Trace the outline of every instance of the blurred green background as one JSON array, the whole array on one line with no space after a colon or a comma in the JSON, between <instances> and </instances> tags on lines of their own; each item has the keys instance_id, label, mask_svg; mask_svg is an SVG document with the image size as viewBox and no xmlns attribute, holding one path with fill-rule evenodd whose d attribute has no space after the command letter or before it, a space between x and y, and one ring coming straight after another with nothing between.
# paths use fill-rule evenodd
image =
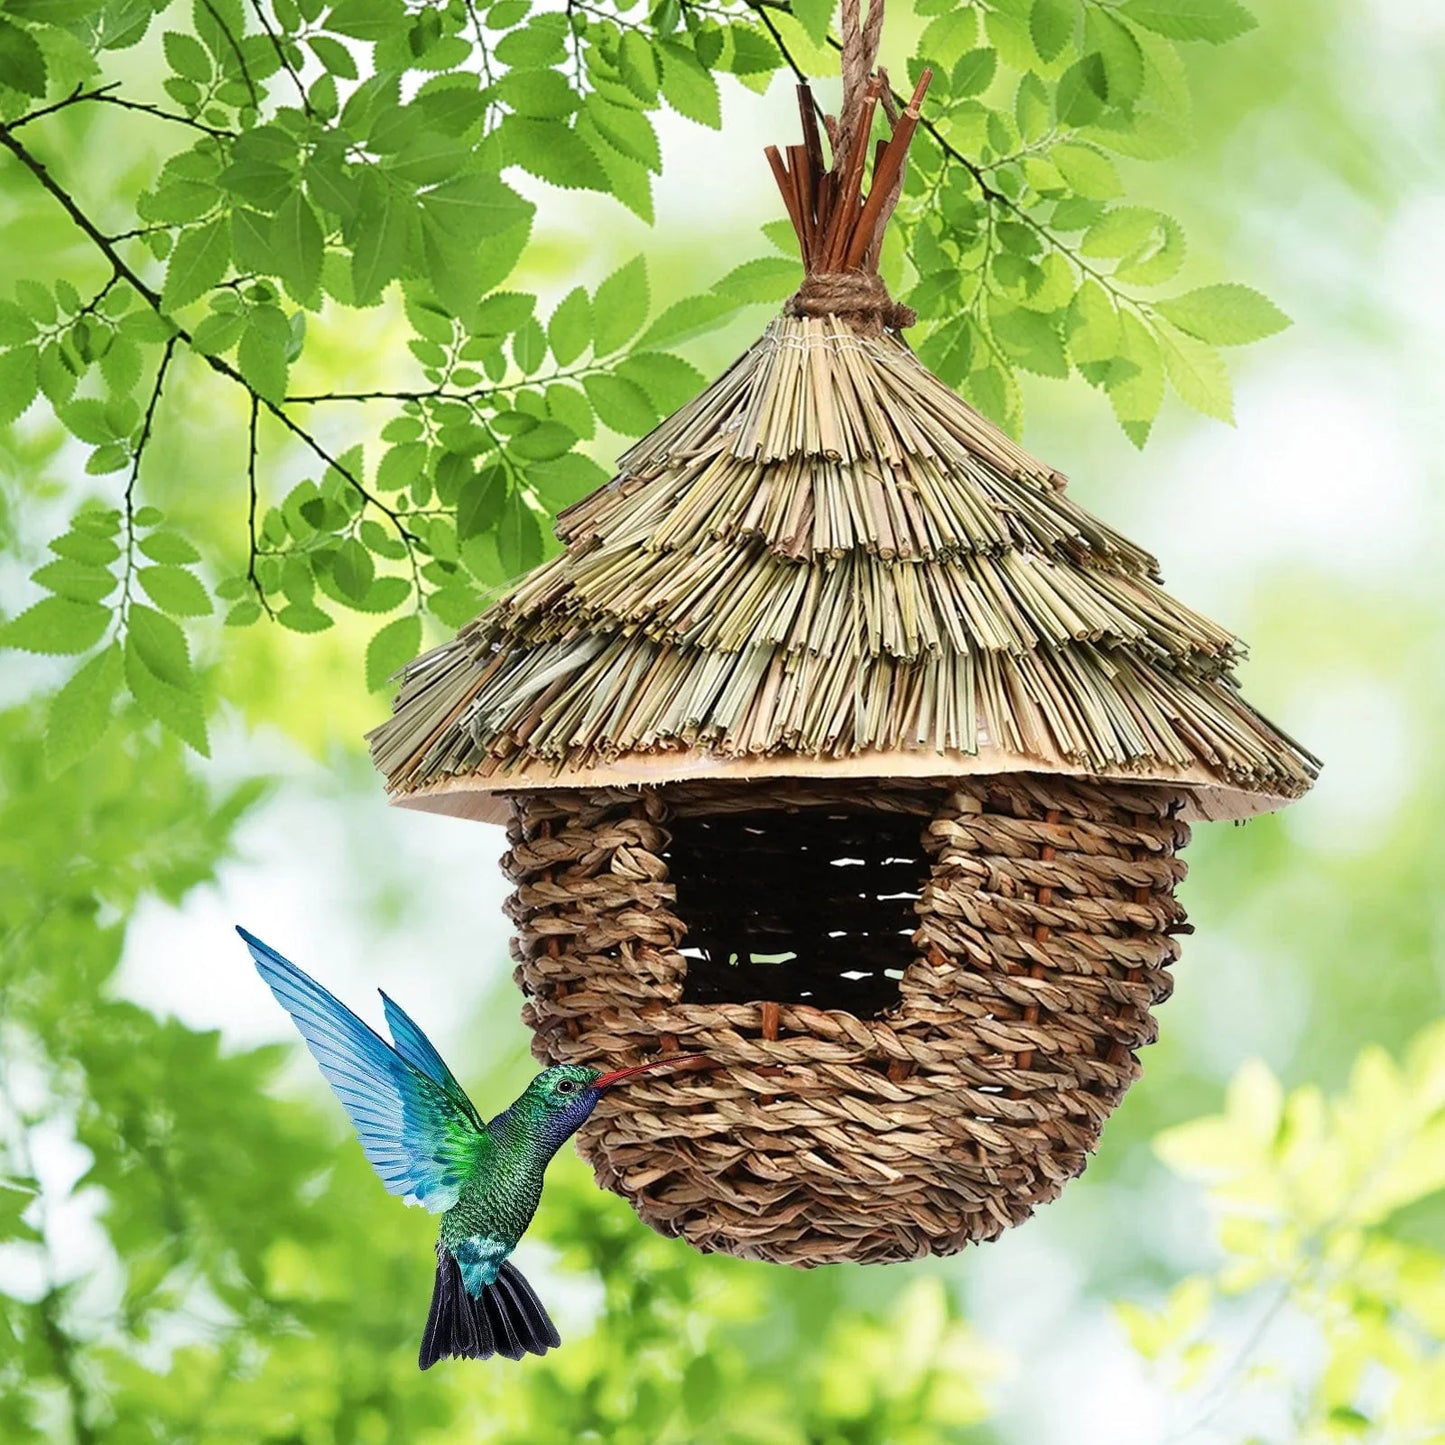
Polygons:
<instances>
[{"instance_id":1,"label":"blurred green background","mask_svg":"<svg viewBox=\"0 0 1445 1445\"><path fill-rule=\"evenodd\" d=\"M1245 691L1326 761L1315 792L1284 816L1197 829L1183 896L1194 924L1155 1046L1087 1173L1035 1219L987 1249L918 1265L802 1273L708 1257L651 1235L566 1152L518 1259L555 1311L568 1345L545 1362L416 1372L435 1221L384 1196L230 929L243 921L361 1007L377 985L404 1001L484 1107L509 1099L533 1072L511 985L495 829L386 809L360 740L385 709L357 666L373 627L362 617L309 637L266 625L207 641L198 654L219 702L207 763L166 735L113 729L99 750L57 778L42 763L43 698L66 672L52 660L8 651L0 675L0 1439L72 1441L516 1441L1119 1442L1445 1439L1445 1036L1437 1024L1445 991L1445 770L1436 738L1445 697L1445 530L1439 457L1445 294L1438 242L1445 216L1445 10L1431 0L1255 0L1258 28L1225 48L1187 47L1197 145L1164 163L1122 168L1130 196L1180 216L1193 240L1189 275L1247 281L1278 301L1295 325L1237 361L1234 429L1170 405L1140 452L1081 382L1026 381L1026 444L1067 472L1078 498L1158 554L1173 591L1250 641ZM757 227L779 214L760 146L794 132L793 93L782 77L760 95L722 76L723 130L665 118L654 229L599 196L532 186L539 216L517 281L552 298L644 251L657 297L683 296L766 247ZM235 477L245 415L226 387L192 366L147 459L151 499L233 561L246 503ZM38 409L0 436L0 605L12 616L33 600L26 576L80 497L107 494L53 419ZM297 386L401 385L412 373L398 306L314 326ZM65 218L12 162L0 165L0 282L86 263ZM99 195L154 167L153 131L117 112L99 129L54 132L50 148ZM711 375L755 335L767 313L757 309L687 351ZM920 23L900 16L883 52L901 62ZM360 412L325 419L338 448L360 439ZM116 62L140 81L160 61L147 45Z\"/></svg>"}]
</instances>

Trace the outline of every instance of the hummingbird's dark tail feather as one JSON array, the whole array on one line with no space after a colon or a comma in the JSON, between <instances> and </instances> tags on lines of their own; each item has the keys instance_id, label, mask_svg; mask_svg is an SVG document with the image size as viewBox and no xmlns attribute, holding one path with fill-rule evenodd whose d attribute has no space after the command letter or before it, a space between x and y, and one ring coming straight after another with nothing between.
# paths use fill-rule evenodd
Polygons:
<instances>
[{"instance_id":1,"label":"hummingbird's dark tail feather","mask_svg":"<svg viewBox=\"0 0 1445 1445\"><path fill-rule=\"evenodd\" d=\"M438 1246L438 1262L430 1308L419 1355L420 1369L425 1370L444 1357L487 1359L497 1355L519 1361L527 1352L540 1355L561 1343L560 1337L539 1299L519 1271L507 1261L502 1264L496 1283L484 1287L480 1298L474 1298L465 1290L460 1267L450 1249Z\"/></svg>"}]
</instances>

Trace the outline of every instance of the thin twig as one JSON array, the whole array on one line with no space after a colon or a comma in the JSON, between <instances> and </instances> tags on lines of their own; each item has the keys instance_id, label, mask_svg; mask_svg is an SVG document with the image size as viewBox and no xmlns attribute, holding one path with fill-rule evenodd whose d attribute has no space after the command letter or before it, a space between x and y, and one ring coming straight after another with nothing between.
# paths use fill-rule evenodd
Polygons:
<instances>
[{"instance_id":1,"label":"thin twig","mask_svg":"<svg viewBox=\"0 0 1445 1445\"><path fill-rule=\"evenodd\" d=\"M286 414L281 405L257 394L240 372L223 358L195 349L191 333L165 312L160 295L124 260L109 237L82 211L67 191L50 175L45 165L14 136L9 126L0 124L0 144L17 157L109 261L117 274L129 282L158 316L214 371L238 385L259 402L318 457L345 479L362 499L387 517L399 534L411 544L420 540L400 513L367 488L352 470L331 455L318 440Z\"/></svg>"},{"instance_id":2,"label":"thin twig","mask_svg":"<svg viewBox=\"0 0 1445 1445\"><path fill-rule=\"evenodd\" d=\"M178 337L172 334L166 341L143 419L141 431L133 453L131 469L123 495L124 519L126 546L126 564L122 587L122 600L117 619L117 626L123 626L131 597L131 586L135 569L135 494L144 453L151 435L154 419Z\"/></svg>"},{"instance_id":3,"label":"thin twig","mask_svg":"<svg viewBox=\"0 0 1445 1445\"><path fill-rule=\"evenodd\" d=\"M253 394L251 398L248 439L248 534L249 544L247 577L263 610L271 617L275 615L256 571L258 552L256 525L259 492L257 476L258 441L257 437L259 410L258 398Z\"/></svg>"},{"instance_id":4,"label":"thin twig","mask_svg":"<svg viewBox=\"0 0 1445 1445\"><path fill-rule=\"evenodd\" d=\"M298 92L304 112L309 116L315 116L307 93L299 74L290 61L278 36L273 30L262 6L259 0L250 0L251 8L267 35L282 67L294 84Z\"/></svg>"},{"instance_id":5,"label":"thin twig","mask_svg":"<svg viewBox=\"0 0 1445 1445\"><path fill-rule=\"evenodd\" d=\"M192 117L179 113L165 110L151 103L134 100L105 92L94 92L80 95L77 100L104 103L198 130L216 139L235 140L237 132L226 128L213 126Z\"/></svg>"},{"instance_id":6,"label":"thin twig","mask_svg":"<svg viewBox=\"0 0 1445 1445\"><path fill-rule=\"evenodd\" d=\"M225 37L237 61L243 79L250 95L252 107L259 110L260 106L260 96L254 81L251 76L238 41L223 17L210 0L199 0L200 4L205 8Z\"/></svg>"}]
</instances>

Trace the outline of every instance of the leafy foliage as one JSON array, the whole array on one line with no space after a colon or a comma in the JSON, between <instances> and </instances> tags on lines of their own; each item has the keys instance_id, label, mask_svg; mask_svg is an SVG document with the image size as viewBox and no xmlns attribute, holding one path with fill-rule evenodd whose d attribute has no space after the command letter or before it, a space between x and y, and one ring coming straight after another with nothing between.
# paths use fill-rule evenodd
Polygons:
<instances>
[{"instance_id":1,"label":"leafy foliage","mask_svg":"<svg viewBox=\"0 0 1445 1445\"><path fill-rule=\"evenodd\" d=\"M0 713L0 1245L7 1267L0 1280L0 1427L7 1442L255 1441L476 1439L507 1445L593 1437L624 1443L720 1438L793 1445L824 1439L928 1442L987 1414L981 1384L996 1367L938 1281L921 1279L884 1310L837 1313L834 1286L768 1289L769 1272L659 1239L595 1185L571 1151L552 1171L537 1235L554 1246L563 1279L588 1279L602 1300L592 1329L570 1328L566 1350L522 1371L453 1366L422 1376L414 1361L430 1283L435 1217L399 1208L328 1113L272 1096L281 1048L222 1052L216 1032L197 1032L112 996L130 914L147 894L175 903L212 878L264 784L215 795L186 771L177 742L116 730L101 746L100 767L49 778L41 763L37 709ZM39 1154L64 1136L86 1161L74 1184L42 1183ZM774 1348L779 1331L820 1343L804 1365ZM79 1209L95 1217L96 1234L78 1259L72 1220ZM492 1100L513 1081L485 1078L475 1097Z\"/></svg>"},{"instance_id":2,"label":"leafy foliage","mask_svg":"<svg viewBox=\"0 0 1445 1445\"><path fill-rule=\"evenodd\" d=\"M81 757L125 695L203 754L208 723L188 638L219 603L230 627L269 619L304 635L325 632L348 612L374 619L366 682L385 682L423 640L422 617L453 628L473 615L495 585L535 564L549 546L546 519L606 478L582 447L641 434L701 385L702 375L674 349L754 304L776 304L798 281L791 253L745 261L709 291L656 307L640 255L590 291L577 285L550 307L515 283L536 208L517 180L601 192L647 221L663 161L655 118L665 108L709 127L720 125L719 73L759 90L787 70L833 69L832 7L826 0L664 0L536 8L528 0L197 0L188 12L145 0L12 5L0 31L0 142L17 184L42 188L85 250L57 280L18 279L0 304L0 424L46 407L87 453L86 473L126 479L56 541L58 560L35 575L48 594L3 627L0 644L82 659L56 705L54 767ZM1260 339L1286 323L1265 298L1239 284L1208 285L1157 301L1186 259L1183 231L1167 214L1125 200L1116 158L1153 160L1179 150L1189 134L1180 45L1225 42L1254 23L1236 0L917 0L925 23L908 69L935 71L886 268L921 316L925 360L979 407L1016 431L1023 418L1019 376L1078 374L1109 397L1126 431L1142 445L1168 386L1204 413L1229 417L1228 377L1215 348ZM222 445L250 516L246 567L214 581L188 538L145 519L143 461L175 393L208 367L233 390L244 420ZM414 388L305 395L293 385L324 315L400 305L417 376ZM170 141L158 164L121 190L131 216L102 226L96 201L73 187L62 156L67 137L96 137L108 118L133 114ZM118 76L122 53L144 46L160 70L158 91ZM272 489L281 456L304 458L310 474ZM325 439L354 417L362 440L338 450Z\"/></svg>"},{"instance_id":3,"label":"leafy foliage","mask_svg":"<svg viewBox=\"0 0 1445 1445\"><path fill-rule=\"evenodd\" d=\"M1420 1033L1399 1065L1378 1047L1360 1054L1344 1092L1329 1100L1312 1084L1286 1094L1272 1074L1259 1062L1243 1068L1229 1088L1224 1113L1166 1130L1156 1141L1156 1152L1181 1176L1207 1185L1223 1259L1216 1272L1180 1281L1159 1310L1121 1304L1119 1315L1136 1349L1185 1394L1191 1429L1236 1410L1253 1390L1284 1395L1289 1442L1435 1439L1445 1415L1445 1253L1420 1238L1409 1217L1445 1197L1445 1024ZM1232 1356L1218 1345L1221 1315L1234 1300L1253 1308L1254 1320L1241 1349ZM1311 1338L1307 1367L1298 1366L1300 1334ZM1293 1345L1278 1338L1294 1325Z\"/></svg>"}]
</instances>

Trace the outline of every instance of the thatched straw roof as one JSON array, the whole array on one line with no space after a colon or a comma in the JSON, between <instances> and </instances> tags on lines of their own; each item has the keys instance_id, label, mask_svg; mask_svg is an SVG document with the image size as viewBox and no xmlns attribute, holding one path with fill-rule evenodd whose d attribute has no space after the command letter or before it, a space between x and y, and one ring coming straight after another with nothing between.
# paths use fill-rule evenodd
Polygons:
<instances>
[{"instance_id":1,"label":"thatched straw roof","mask_svg":"<svg viewBox=\"0 0 1445 1445\"><path fill-rule=\"evenodd\" d=\"M449 642L406 669L392 719L371 734L373 755L398 803L466 816L501 819L505 792L562 786L632 785L695 777L944 776L1021 770L1177 783L1190 790L1196 817L1237 817L1274 808L1309 788L1317 763L1243 701L1231 672L1243 650L1233 636L1163 592L1154 558L1076 505L1056 472L1032 458L925 369L896 333L863 334L836 316L782 316L722 377L620 459L617 478L558 518L563 552L525 577Z\"/></svg>"}]
</instances>

